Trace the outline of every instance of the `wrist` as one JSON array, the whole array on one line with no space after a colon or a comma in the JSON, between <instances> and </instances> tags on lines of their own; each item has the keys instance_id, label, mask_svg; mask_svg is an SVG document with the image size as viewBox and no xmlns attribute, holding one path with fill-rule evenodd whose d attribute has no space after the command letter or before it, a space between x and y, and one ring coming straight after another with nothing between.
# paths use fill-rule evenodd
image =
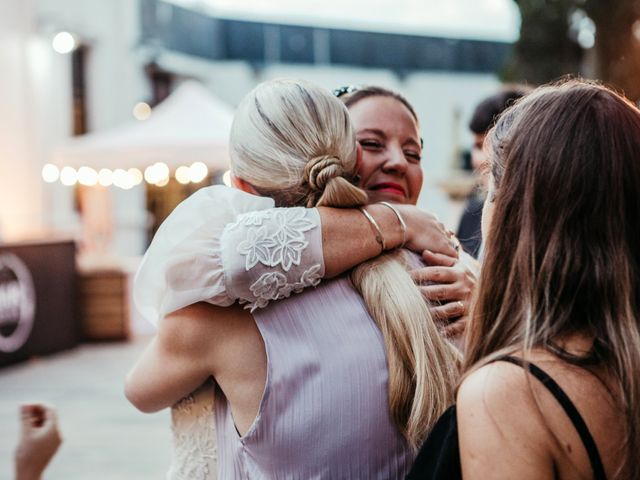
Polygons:
<instances>
[{"instance_id":1,"label":"wrist","mask_svg":"<svg viewBox=\"0 0 640 480\"><path fill-rule=\"evenodd\" d=\"M42 470L36 469L32 467L16 463L15 474L15 480L41 480Z\"/></svg>"},{"instance_id":2,"label":"wrist","mask_svg":"<svg viewBox=\"0 0 640 480\"><path fill-rule=\"evenodd\" d=\"M398 222L398 224L402 238L401 243L398 248L404 247L408 240L407 233L407 226L403 217L398 208L392 204L385 201L379 202L379 204L384 206L391 210L395 216Z\"/></svg>"},{"instance_id":3,"label":"wrist","mask_svg":"<svg viewBox=\"0 0 640 480\"><path fill-rule=\"evenodd\" d=\"M396 204L394 206L403 219L405 224L403 229L405 229L404 233L405 247L411 245L414 241L416 237L417 233L415 229L416 223L417 223L414 218L415 216L415 211L419 209L415 205L401 204Z\"/></svg>"},{"instance_id":4,"label":"wrist","mask_svg":"<svg viewBox=\"0 0 640 480\"><path fill-rule=\"evenodd\" d=\"M376 203L376 204L367 205L366 209L376 221L380 229L382 236L384 239L384 251L393 249L401 246L405 238L397 217L393 211L388 207L384 205Z\"/></svg>"},{"instance_id":5,"label":"wrist","mask_svg":"<svg viewBox=\"0 0 640 480\"><path fill-rule=\"evenodd\" d=\"M30 449L24 449L19 446L16 450L15 455L15 480L40 480L43 472L46 466L46 462L43 466L42 463L38 458L35 458L27 453Z\"/></svg>"}]
</instances>

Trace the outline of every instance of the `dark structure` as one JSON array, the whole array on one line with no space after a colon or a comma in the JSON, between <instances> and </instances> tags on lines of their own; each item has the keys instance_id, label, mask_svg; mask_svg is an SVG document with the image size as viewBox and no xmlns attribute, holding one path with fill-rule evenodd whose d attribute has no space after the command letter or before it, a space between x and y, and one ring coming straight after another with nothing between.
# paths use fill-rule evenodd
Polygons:
<instances>
[{"instance_id":1,"label":"dark structure","mask_svg":"<svg viewBox=\"0 0 640 480\"><path fill-rule=\"evenodd\" d=\"M468 40L299 26L220 19L157 0L141 0L142 35L141 43L213 60L244 60L258 66L268 63L343 65L390 69L401 75L414 71L499 72L505 63L511 48L507 42Z\"/></svg>"}]
</instances>

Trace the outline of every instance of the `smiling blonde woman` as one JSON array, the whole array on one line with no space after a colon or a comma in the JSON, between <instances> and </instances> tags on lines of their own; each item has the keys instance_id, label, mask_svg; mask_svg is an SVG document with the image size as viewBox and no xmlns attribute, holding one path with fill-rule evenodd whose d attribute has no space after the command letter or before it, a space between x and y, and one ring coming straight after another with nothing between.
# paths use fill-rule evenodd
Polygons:
<instances>
[{"instance_id":1,"label":"smiling blonde woman","mask_svg":"<svg viewBox=\"0 0 640 480\"><path fill-rule=\"evenodd\" d=\"M289 297L266 306L254 304L250 313L237 307L222 308L201 304L184 308L161 318L158 335L128 377L126 391L129 400L143 411L154 411L171 405L212 376L216 380L214 408L219 459L218 474L223 478L403 478L411 464L416 448L450 400L457 373L457 352L439 333L420 292L407 271L416 260L394 251L356 268L350 278L343 276L293 297L288 295L320 280L321 267L304 269L294 285L275 272L267 272L247 288L259 299ZM231 145L233 181L241 190L270 197L280 206L356 207L367 203L367 193L352 184L359 151L346 107L328 92L305 82L275 81L259 85L239 106L232 129ZM238 245L246 270L264 262L289 270L300 265L300 244L306 242L305 232L319 227L308 219L309 209L294 208L264 213L282 217L281 228L272 231L262 225L260 216L239 217L238 223L251 222L252 238ZM183 204L159 235L186 235L199 225L190 209L203 196L215 196L221 188L211 187L193 200ZM260 202L238 190L224 193L229 204ZM398 245L403 239L402 229L395 228L395 238L379 239L384 247ZM193 269L182 269L184 279L203 272L192 261ZM378 206L398 222L394 208ZM187 257L179 256L173 260L189 266ZM180 278L173 278L172 287L179 288Z\"/></svg>"}]
</instances>

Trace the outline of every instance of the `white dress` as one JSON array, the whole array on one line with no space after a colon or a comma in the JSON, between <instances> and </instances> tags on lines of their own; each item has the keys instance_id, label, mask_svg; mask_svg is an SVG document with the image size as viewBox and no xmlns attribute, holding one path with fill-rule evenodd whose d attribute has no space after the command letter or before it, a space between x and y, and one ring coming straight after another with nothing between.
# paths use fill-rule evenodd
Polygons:
<instances>
[{"instance_id":1,"label":"white dress","mask_svg":"<svg viewBox=\"0 0 640 480\"><path fill-rule=\"evenodd\" d=\"M251 311L264 307L272 300L284 298L309 286L317 285L324 274L320 220L317 210L302 208L275 209L273 199L255 196L223 186L213 186L199 190L180 204L161 225L144 257L135 279L134 298L137 307L145 318L155 324L164 316L186 306L202 301L221 306L228 306L238 301ZM217 455L214 413L214 383L208 382L172 407L173 460L166 478L170 480L208 480L217 478Z\"/></svg>"}]
</instances>

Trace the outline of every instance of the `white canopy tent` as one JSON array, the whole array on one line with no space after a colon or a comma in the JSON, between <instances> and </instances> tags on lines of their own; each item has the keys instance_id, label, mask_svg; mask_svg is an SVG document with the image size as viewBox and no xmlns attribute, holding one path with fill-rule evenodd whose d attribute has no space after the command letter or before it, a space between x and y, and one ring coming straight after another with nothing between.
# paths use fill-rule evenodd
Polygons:
<instances>
[{"instance_id":1,"label":"white canopy tent","mask_svg":"<svg viewBox=\"0 0 640 480\"><path fill-rule=\"evenodd\" d=\"M209 172L222 172L229 169L228 141L233 115L233 109L214 96L200 83L186 80L171 95L154 109L147 120L134 120L118 127L73 138L53 151L52 164L43 167L43 180L50 182L58 181L69 186L79 183L87 188L80 189L81 214L80 220L83 255L87 258L109 254L130 256L141 254L145 247L149 220L145 205L144 189L134 188L141 180L141 171L163 164L166 176L180 167L199 166L205 171L197 180L188 180L198 183L206 178ZM68 206L71 197L61 189L54 195ZM48 178L45 174L47 168L57 171L55 175ZM132 170L138 170L138 181L132 182ZM71 180L66 182L64 170L72 171ZM83 180L82 170L93 172ZM146 179L160 186L167 183Z\"/></svg>"},{"instance_id":2,"label":"white canopy tent","mask_svg":"<svg viewBox=\"0 0 640 480\"><path fill-rule=\"evenodd\" d=\"M75 167L87 166L97 170L105 168L110 170L136 168L142 169L157 162L164 162L172 171L182 165L189 165L195 162L202 162L213 170L225 170L229 168L228 139L234 111L223 102L214 96L200 83L193 81L187 81L182 84L164 101L155 108L147 120L132 122L106 131L93 133L72 139L54 152L53 163L60 167L68 166Z\"/></svg>"}]
</instances>

